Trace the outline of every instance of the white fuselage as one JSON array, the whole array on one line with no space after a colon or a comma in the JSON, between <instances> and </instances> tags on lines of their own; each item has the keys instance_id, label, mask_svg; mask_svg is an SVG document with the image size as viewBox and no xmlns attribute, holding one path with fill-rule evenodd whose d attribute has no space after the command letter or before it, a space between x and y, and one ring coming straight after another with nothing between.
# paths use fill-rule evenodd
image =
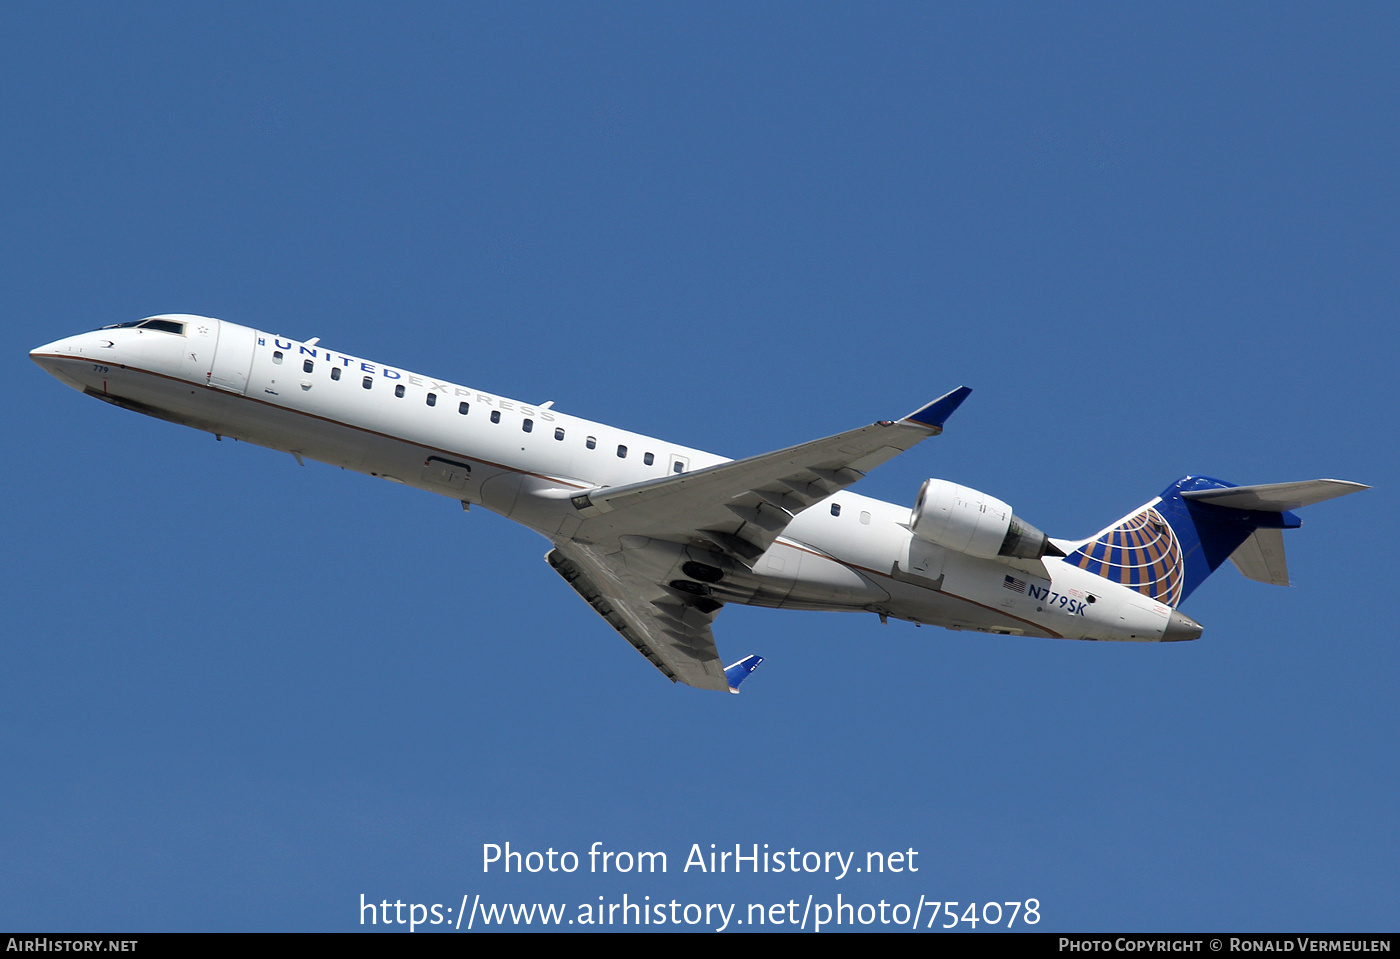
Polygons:
<instances>
[{"instance_id":1,"label":"white fuselage","mask_svg":"<svg viewBox=\"0 0 1400 959\"><path fill-rule=\"evenodd\" d=\"M183 334L143 328L105 329L56 341L30 354L43 367L76 389L150 415L477 504L531 527L555 542L567 541L577 526L569 496L579 491L630 484L727 462L727 458L338 352L206 317L170 315L183 326ZM1085 639L1160 640L1172 610L1128 588L1053 558L1014 562L981 559L929 543L909 532L909 508L844 491L796 515L770 549L719 594L725 601L788 608L870 611L914 622L999 633Z\"/></svg>"}]
</instances>

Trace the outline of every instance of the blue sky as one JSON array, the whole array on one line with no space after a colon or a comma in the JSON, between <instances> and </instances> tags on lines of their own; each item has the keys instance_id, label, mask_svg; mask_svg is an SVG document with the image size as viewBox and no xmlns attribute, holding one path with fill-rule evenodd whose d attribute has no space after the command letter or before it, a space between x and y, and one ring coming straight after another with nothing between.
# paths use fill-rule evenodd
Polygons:
<instances>
[{"instance_id":1,"label":"blue sky","mask_svg":"<svg viewBox=\"0 0 1400 959\"><path fill-rule=\"evenodd\" d=\"M715 902L1040 900L1043 930L1395 930L1400 895L1395 625L1397 169L1400 15L1388 4L986 5L10 5L0 12L0 257L8 440L0 710L0 927L55 930L357 930L359 897L402 902L664 900ZM546 568L542 538L482 510L105 407L63 387L28 361L27 350L64 335L161 311L214 315L721 453L745 456L901 414L963 382L976 390L941 436L881 468L856 489L905 504L929 475L987 490L1053 536L1087 536L1190 471L1247 483L1339 476L1376 489L1309 509L1288 541L1294 589L1268 588L1223 569L1182 606L1206 628L1200 642L1153 647L988 637L851 616L728 608L716 623L721 654L768 657L738 698L668 685ZM692 843L842 851L919 850L917 876L700 876L680 869ZM667 851L667 876L482 874L482 844Z\"/></svg>"}]
</instances>

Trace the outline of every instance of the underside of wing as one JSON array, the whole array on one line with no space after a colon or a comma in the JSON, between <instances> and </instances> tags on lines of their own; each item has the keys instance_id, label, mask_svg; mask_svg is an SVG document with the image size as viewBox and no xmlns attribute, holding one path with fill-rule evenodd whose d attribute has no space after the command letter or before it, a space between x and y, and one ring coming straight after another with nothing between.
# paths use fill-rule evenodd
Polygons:
<instances>
[{"instance_id":1,"label":"underside of wing","mask_svg":"<svg viewBox=\"0 0 1400 959\"><path fill-rule=\"evenodd\" d=\"M703 689L731 690L710 626L721 605L704 584L693 581L720 571L710 564L737 563L751 568L797 513L856 482L870 470L942 430L943 423L971 391L961 387L898 421L885 421L779 451L628 486L595 489L570 497L577 524L560 532L546 560L604 619L670 680ZM694 562L697 546L704 562Z\"/></svg>"},{"instance_id":2,"label":"underside of wing","mask_svg":"<svg viewBox=\"0 0 1400 959\"><path fill-rule=\"evenodd\" d=\"M717 550L748 566L764 553L796 514L856 482L870 470L942 430L943 422L971 391L963 386L898 421L885 421L774 452L724 463L688 473L621 487L598 489L574 496L571 501L581 522L572 539L605 546L625 536L641 536Z\"/></svg>"},{"instance_id":3,"label":"underside of wing","mask_svg":"<svg viewBox=\"0 0 1400 959\"><path fill-rule=\"evenodd\" d=\"M608 554L585 544L574 543L557 546L547 554L546 560L608 623L670 680L703 689L726 691L730 688L710 627L720 605L672 589L627 565L630 558L619 551Z\"/></svg>"}]
</instances>

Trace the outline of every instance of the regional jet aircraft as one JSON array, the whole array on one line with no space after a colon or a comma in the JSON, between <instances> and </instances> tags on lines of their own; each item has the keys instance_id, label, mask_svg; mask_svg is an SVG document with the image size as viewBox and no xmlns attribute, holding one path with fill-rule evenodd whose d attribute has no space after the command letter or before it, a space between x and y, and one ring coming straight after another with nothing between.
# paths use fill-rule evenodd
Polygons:
<instances>
[{"instance_id":1,"label":"regional jet aircraft","mask_svg":"<svg viewBox=\"0 0 1400 959\"><path fill-rule=\"evenodd\" d=\"M761 660L751 655L725 669L710 626L726 602L790 609L860 611L958 630L1054 638L1145 642L1195 640L1203 628L1176 608L1211 573L1229 558L1248 578L1288 584L1281 531L1301 525L1292 510L1368 487L1331 479L1243 487L1203 476L1184 476L1141 507L1086 540L1051 539L990 495L938 478L925 481L911 509L856 494L848 489L872 469L940 432L971 390L961 387L896 420L886 420L766 454L735 460L571 416L548 403L530 404L328 349L315 338L302 342L203 316L169 313L55 341L30 353L37 364L74 389L122 408L402 483L498 512L539 532L553 544L545 560L588 603L665 677L697 688L733 691Z\"/></svg>"}]
</instances>

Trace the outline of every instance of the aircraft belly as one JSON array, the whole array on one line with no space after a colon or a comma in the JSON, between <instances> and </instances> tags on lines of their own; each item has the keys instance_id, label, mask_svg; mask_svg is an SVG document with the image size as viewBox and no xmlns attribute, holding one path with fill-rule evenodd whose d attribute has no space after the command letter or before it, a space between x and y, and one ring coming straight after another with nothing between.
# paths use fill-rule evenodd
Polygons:
<instances>
[{"instance_id":1,"label":"aircraft belly","mask_svg":"<svg viewBox=\"0 0 1400 959\"><path fill-rule=\"evenodd\" d=\"M131 408L155 417L201 429L214 430L228 417L224 404L209 391L175 379L152 375L136 369L102 366L103 372L90 375L79 374L87 393L101 399L109 399L118 405L133 404Z\"/></svg>"},{"instance_id":2,"label":"aircraft belly","mask_svg":"<svg viewBox=\"0 0 1400 959\"><path fill-rule=\"evenodd\" d=\"M416 445L341 424L322 416L305 414L275 403L194 385L160 374L113 368L112 374L88 389L96 396L104 392L118 401L130 402L138 411L230 438L286 452L294 452L305 458L419 485L425 456Z\"/></svg>"},{"instance_id":3,"label":"aircraft belly","mask_svg":"<svg viewBox=\"0 0 1400 959\"><path fill-rule=\"evenodd\" d=\"M1018 615L1016 610L981 601L954 591L933 591L905 583L895 583L892 588L892 598L886 609L890 615L900 619L958 630L967 629L1008 634L1046 637L1058 635L1046 629L1034 619Z\"/></svg>"},{"instance_id":4,"label":"aircraft belly","mask_svg":"<svg viewBox=\"0 0 1400 959\"><path fill-rule=\"evenodd\" d=\"M895 617L957 629L971 629L1020 635L1089 640L1159 641L1167 623L1171 608L1059 561L1045 564L1049 579L1022 569L990 561L950 556L946 571L937 589L923 588L905 576L892 585L893 598L885 609Z\"/></svg>"},{"instance_id":5,"label":"aircraft belly","mask_svg":"<svg viewBox=\"0 0 1400 959\"><path fill-rule=\"evenodd\" d=\"M779 583L785 583L780 606L809 609L837 608L842 609L859 608L888 601L891 595L870 577L842 563L803 547L775 544L761 560L754 571L763 575L767 587L764 593L776 593Z\"/></svg>"},{"instance_id":6,"label":"aircraft belly","mask_svg":"<svg viewBox=\"0 0 1400 959\"><path fill-rule=\"evenodd\" d=\"M244 441L286 452L294 452L303 457L353 470L361 470L367 463L383 461L395 446L404 445L387 438L379 437L318 417L309 417L275 404L208 391L206 395L221 407L220 427L217 431Z\"/></svg>"},{"instance_id":7,"label":"aircraft belly","mask_svg":"<svg viewBox=\"0 0 1400 959\"><path fill-rule=\"evenodd\" d=\"M443 442L444 437L414 435L424 432L375 418L357 416L359 410L338 408L327 402L329 391L287 390L286 381L254 374L255 387L269 395L259 396L212 388L167 374L111 364L97 364L83 355L64 365L64 378L91 395L135 411L219 435L384 478L457 499L478 502L547 534L555 532L566 514L558 502L517 495L527 487L556 487L555 481L482 464L463 453L438 449L432 441ZM480 492L485 480L498 479L490 496ZM338 421L353 418L356 427ZM130 348L122 358L134 359Z\"/></svg>"}]
</instances>

